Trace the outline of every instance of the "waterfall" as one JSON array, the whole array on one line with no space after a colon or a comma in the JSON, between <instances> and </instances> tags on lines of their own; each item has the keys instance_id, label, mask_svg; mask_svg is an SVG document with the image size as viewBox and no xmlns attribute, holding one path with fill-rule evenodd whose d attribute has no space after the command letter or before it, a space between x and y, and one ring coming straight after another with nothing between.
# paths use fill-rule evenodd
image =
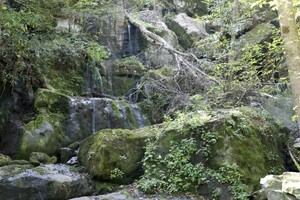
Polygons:
<instances>
[{"instance_id":1,"label":"waterfall","mask_svg":"<svg viewBox=\"0 0 300 200\"><path fill-rule=\"evenodd\" d=\"M140 128L145 127L147 124L143 117L142 113L135 103L127 103L123 101L114 100L107 98L99 98L77 97L70 97L70 101L71 105L69 109L69 114L67 120L66 130L66 134L70 142L78 141L98 132L99 130L109 128L115 129L116 128L131 129L139 127Z\"/></svg>"},{"instance_id":2,"label":"waterfall","mask_svg":"<svg viewBox=\"0 0 300 200\"><path fill-rule=\"evenodd\" d=\"M130 106L136 119L137 123L139 128L145 127L145 123L141 112L139 108L138 108L136 104L132 103L131 102Z\"/></svg>"},{"instance_id":3,"label":"waterfall","mask_svg":"<svg viewBox=\"0 0 300 200\"><path fill-rule=\"evenodd\" d=\"M132 52L133 50L133 48L131 36L131 24L129 23L127 23L127 27L128 37L128 44L129 52Z\"/></svg>"},{"instance_id":4,"label":"waterfall","mask_svg":"<svg viewBox=\"0 0 300 200\"><path fill-rule=\"evenodd\" d=\"M93 86L92 90L94 91L94 90L99 88L101 94L102 93L103 93L104 90L103 85L102 77L98 69L95 68L94 71L94 77Z\"/></svg>"},{"instance_id":5,"label":"waterfall","mask_svg":"<svg viewBox=\"0 0 300 200\"><path fill-rule=\"evenodd\" d=\"M93 135L96 131L96 121L95 123L96 119L96 114L97 110L96 112L95 98L92 98L92 133Z\"/></svg>"}]
</instances>

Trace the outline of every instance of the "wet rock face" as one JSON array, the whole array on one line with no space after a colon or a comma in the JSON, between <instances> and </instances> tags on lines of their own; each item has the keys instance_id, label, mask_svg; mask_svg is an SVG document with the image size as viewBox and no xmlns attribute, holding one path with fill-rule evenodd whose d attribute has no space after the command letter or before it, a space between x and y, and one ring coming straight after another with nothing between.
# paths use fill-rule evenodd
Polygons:
<instances>
[{"instance_id":1,"label":"wet rock face","mask_svg":"<svg viewBox=\"0 0 300 200\"><path fill-rule=\"evenodd\" d=\"M0 189L1 199L6 200L16 200L33 199L38 200L51 199L56 200L65 199L91 194L92 192L91 186L88 178L71 170L68 166L64 165L54 165L51 164L33 168L29 165L24 166L16 165L5 166L0 168Z\"/></svg>"},{"instance_id":2,"label":"wet rock face","mask_svg":"<svg viewBox=\"0 0 300 200\"><path fill-rule=\"evenodd\" d=\"M20 142L15 149L18 158L27 159L32 152L42 152L51 156L58 152L60 148L71 143L81 140L104 128L117 128L132 129L145 126L146 125L139 110L136 106L123 101L120 101L107 98L94 98L70 97L50 90L42 89L37 92L35 104L35 108L38 112L38 115L35 120L29 122L22 127L23 133L21 136Z\"/></svg>"},{"instance_id":3,"label":"wet rock face","mask_svg":"<svg viewBox=\"0 0 300 200\"><path fill-rule=\"evenodd\" d=\"M66 133L71 141L77 141L85 138L95 133L101 129L110 128L120 128L131 129L140 127L144 126L143 118L140 113L139 109L125 102L117 101L106 98L72 98L72 105L70 109L70 113L67 120Z\"/></svg>"}]
</instances>

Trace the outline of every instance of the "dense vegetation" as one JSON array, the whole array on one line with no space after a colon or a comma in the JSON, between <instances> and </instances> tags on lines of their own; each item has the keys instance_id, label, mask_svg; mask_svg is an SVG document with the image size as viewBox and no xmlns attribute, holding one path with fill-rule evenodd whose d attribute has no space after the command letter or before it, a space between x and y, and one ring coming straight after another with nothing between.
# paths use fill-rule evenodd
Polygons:
<instances>
[{"instance_id":1,"label":"dense vegetation","mask_svg":"<svg viewBox=\"0 0 300 200\"><path fill-rule=\"evenodd\" d=\"M128 178L126 173L132 173L132 169L141 168L142 174L136 182L138 188L146 193L201 193L201 186L211 183L215 188L207 190L213 199L229 198L236 199L247 199L250 193L258 189L258 179L269 173L281 173L285 170L284 153L288 139L287 130L272 118L262 104L267 98L274 99L278 95L289 95L290 86L287 67L277 14L271 6L263 1L228 0L186 0L186 8L181 8L167 0L133 0L123 1L125 22L108 23L110 16L118 17L117 8L111 5L119 3L113 0L10 0L1 4L0 21L0 81L1 97L22 93L35 93L35 103L31 106L35 109L28 120L25 115L17 118L22 123L22 129L28 136L28 144L24 142L24 158L29 156L33 150L26 145L30 144L31 133L48 122L53 124L58 135L54 140L50 154L54 154L62 145L69 145L70 141L64 141L65 124L69 119L66 114L85 97L104 97L109 100L101 102L109 120L113 118L118 126L126 114L134 126L138 128L138 123L129 107L136 103L147 116L150 123L159 125L142 130L103 130L81 143L81 160L84 165L95 164L92 166L85 166L92 176L110 182L131 182L133 175ZM142 51L128 56L119 49L113 49L104 28L115 30L112 34L117 34L118 23L127 28L126 32L129 42L132 38L131 29L138 29ZM185 37L157 25L160 21L167 27L173 27L173 18L182 11L202 24L205 30L205 36ZM146 64L145 55L154 49L166 50L166 55L174 59L169 63ZM94 117L95 101L87 100L74 111L85 110L84 106L89 106L87 110L93 113L91 121L95 121ZM122 148L131 153L138 150L129 168L125 162L127 156L118 156ZM103 169L97 164L103 155L113 160L112 170L108 167ZM69 30L58 29L60 21L68 24ZM0 120L6 122L10 120L2 116L5 110L1 103ZM120 147L116 152L107 152L98 144L114 150ZM44 140L40 139L40 149L45 150ZM131 150L131 144L138 144L138 149ZM135 162L144 154L137 168ZM20 92L15 90L21 86L24 91ZM122 165L113 166L122 159ZM96 131L93 125L92 135ZM129 106L121 106L129 102ZM74 95L77 99L70 100ZM105 23L95 25L100 21ZM146 137L150 138L144 143ZM0 124L0 128L6 127ZM20 111L15 112L22 115Z\"/></svg>"}]
</instances>

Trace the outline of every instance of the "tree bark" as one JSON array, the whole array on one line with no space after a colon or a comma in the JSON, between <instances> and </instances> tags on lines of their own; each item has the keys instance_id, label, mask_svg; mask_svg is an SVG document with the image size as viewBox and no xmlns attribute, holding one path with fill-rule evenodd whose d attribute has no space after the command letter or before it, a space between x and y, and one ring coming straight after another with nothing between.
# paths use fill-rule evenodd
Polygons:
<instances>
[{"instance_id":1,"label":"tree bark","mask_svg":"<svg viewBox=\"0 0 300 200\"><path fill-rule=\"evenodd\" d=\"M292 0L278 0L276 1L278 8L279 19L281 30L281 34L284 44L287 65L288 67L289 75L294 102L294 109L297 116L297 122L300 129L300 42L299 38L297 25L296 23Z\"/></svg>"},{"instance_id":2,"label":"tree bark","mask_svg":"<svg viewBox=\"0 0 300 200\"><path fill-rule=\"evenodd\" d=\"M3 5L3 0L0 0L0 49L2 45L2 31L3 17L3 7L2 9Z\"/></svg>"}]
</instances>

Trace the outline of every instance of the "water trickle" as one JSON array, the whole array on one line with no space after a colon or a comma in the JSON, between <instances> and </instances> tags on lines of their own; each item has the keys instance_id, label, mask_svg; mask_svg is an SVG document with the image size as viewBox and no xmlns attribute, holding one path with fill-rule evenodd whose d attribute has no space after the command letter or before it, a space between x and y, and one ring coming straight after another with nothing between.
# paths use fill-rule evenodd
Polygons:
<instances>
[{"instance_id":1,"label":"water trickle","mask_svg":"<svg viewBox=\"0 0 300 200\"><path fill-rule=\"evenodd\" d=\"M96 122L95 124L96 118L96 114L97 110L96 112L95 98L92 98L92 110L93 108L92 113L92 133L93 135L96 131Z\"/></svg>"},{"instance_id":2,"label":"water trickle","mask_svg":"<svg viewBox=\"0 0 300 200\"><path fill-rule=\"evenodd\" d=\"M122 56L125 57L135 56L142 60L144 59L143 54L142 52L141 54L141 41L142 35L138 28L135 27L135 26L128 22L126 27L125 28L124 38L123 43Z\"/></svg>"},{"instance_id":3,"label":"water trickle","mask_svg":"<svg viewBox=\"0 0 300 200\"><path fill-rule=\"evenodd\" d=\"M96 69L95 72L94 76L95 76L94 80L95 79L93 87L93 90L97 89L95 90L98 90L96 91L101 90L98 92L103 93L104 90L103 85L102 77L99 71L99 70Z\"/></svg>"},{"instance_id":4,"label":"water trickle","mask_svg":"<svg viewBox=\"0 0 300 200\"><path fill-rule=\"evenodd\" d=\"M139 128L145 127L145 124L144 119L140 110L137 106L136 104L132 103L131 102L130 106L136 119L137 123Z\"/></svg>"},{"instance_id":5,"label":"water trickle","mask_svg":"<svg viewBox=\"0 0 300 200\"><path fill-rule=\"evenodd\" d=\"M132 46L131 31L131 24L129 23L127 23L127 27L128 37L128 44L129 52L132 52L133 49Z\"/></svg>"}]
</instances>

